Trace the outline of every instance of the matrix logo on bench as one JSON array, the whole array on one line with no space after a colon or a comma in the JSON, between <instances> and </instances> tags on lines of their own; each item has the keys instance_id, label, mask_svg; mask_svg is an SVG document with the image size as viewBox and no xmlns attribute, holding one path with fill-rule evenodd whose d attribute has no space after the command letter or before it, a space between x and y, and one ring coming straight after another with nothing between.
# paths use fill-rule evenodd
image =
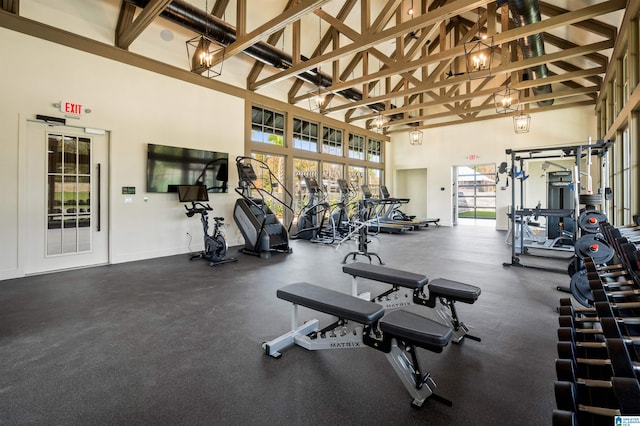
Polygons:
<instances>
[{"instance_id":1,"label":"matrix logo on bench","mask_svg":"<svg viewBox=\"0 0 640 426\"><path fill-rule=\"evenodd\" d=\"M400 302L388 302L384 304L385 309L393 309L411 306L412 304L411 302L407 301L402 301Z\"/></svg>"},{"instance_id":2,"label":"matrix logo on bench","mask_svg":"<svg viewBox=\"0 0 640 426\"><path fill-rule=\"evenodd\" d=\"M362 345L358 342L336 342L330 344L330 348L349 348L362 347Z\"/></svg>"}]
</instances>

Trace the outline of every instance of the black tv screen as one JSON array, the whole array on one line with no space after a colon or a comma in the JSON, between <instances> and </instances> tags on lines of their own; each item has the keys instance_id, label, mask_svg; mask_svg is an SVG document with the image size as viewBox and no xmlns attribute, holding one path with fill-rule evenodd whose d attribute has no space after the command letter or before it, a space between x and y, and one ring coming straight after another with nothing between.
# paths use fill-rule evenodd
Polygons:
<instances>
[{"instance_id":1,"label":"black tv screen","mask_svg":"<svg viewBox=\"0 0 640 426\"><path fill-rule=\"evenodd\" d=\"M147 171L147 192L177 192L179 185L205 185L209 193L228 193L228 154L217 152L152 144L148 144Z\"/></svg>"}]
</instances>

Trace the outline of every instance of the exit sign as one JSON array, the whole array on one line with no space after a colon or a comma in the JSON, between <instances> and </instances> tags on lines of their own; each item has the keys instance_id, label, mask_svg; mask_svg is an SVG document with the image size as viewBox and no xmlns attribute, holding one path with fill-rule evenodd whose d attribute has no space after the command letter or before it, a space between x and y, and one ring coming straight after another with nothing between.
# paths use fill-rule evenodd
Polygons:
<instances>
[{"instance_id":1,"label":"exit sign","mask_svg":"<svg viewBox=\"0 0 640 426\"><path fill-rule=\"evenodd\" d=\"M475 154L471 154L467 156L468 160L472 161L477 159L477 156Z\"/></svg>"},{"instance_id":2,"label":"exit sign","mask_svg":"<svg viewBox=\"0 0 640 426\"><path fill-rule=\"evenodd\" d=\"M82 115L83 110L82 108L82 104L72 102L68 101L61 101L60 104L60 111L66 114L76 115L78 116Z\"/></svg>"}]
</instances>

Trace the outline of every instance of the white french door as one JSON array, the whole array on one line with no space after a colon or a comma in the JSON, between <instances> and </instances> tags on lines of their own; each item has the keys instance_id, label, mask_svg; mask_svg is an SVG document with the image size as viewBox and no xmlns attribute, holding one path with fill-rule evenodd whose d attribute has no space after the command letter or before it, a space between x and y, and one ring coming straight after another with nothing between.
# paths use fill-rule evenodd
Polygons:
<instances>
[{"instance_id":1,"label":"white french door","mask_svg":"<svg viewBox=\"0 0 640 426\"><path fill-rule=\"evenodd\" d=\"M23 163L26 167L24 191L20 217L25 221L25 249L21 251L25 274L31 274L108 263L109 244L108 231L108 135L86 134L83 129L65 126L50 126L44 123L28 121L25 156Z\"/></svg>"}]
</instances>

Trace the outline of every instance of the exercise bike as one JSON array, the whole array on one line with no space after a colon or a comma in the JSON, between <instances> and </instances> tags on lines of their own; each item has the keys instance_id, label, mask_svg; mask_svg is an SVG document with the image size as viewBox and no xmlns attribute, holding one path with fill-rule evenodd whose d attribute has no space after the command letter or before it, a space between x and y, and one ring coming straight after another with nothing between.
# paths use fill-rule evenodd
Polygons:
<instances>
[{"instance_id":1,"label":"exercise bike","mask_svg":"<svg viewBox=\"0 0 640 426\"><path fill-rule=\"evenodd\" d=\"M201 258L210 261L210 266L237 261L236 258L225 259L228 247L224 236L221 230L223 226L224 217L214 217L214 223L213 233L209 236L209 227L208 212L213 210L209 204L203 204L203 201L208 201L207 186L200 184L194 185L181 185L177 186L178 197L180 202L191 202L191 207L185 206L187 216L192 217L196 214L200 214L203 228L204 246L204 250L190 255L190 260Z\"/></svg>"},{"instance_id":2,"label":"exercise bike","mask_svg":"<svg viewBox=\"0 0 640 426\"><path fill-rule=\"evenodd\" d=\"M197 253L191 253L190 260L201 258L210 261L210 266L237 261L237 258L231 258L225 259L228 248L225 238L221 230L224 219L223 217L213 217L214 221L213 233L209 236L208 212L214 210L208 205L201 202L195 202L191 201L191 207L185 206L187 216L192 217L196 214L200 214L203 227L204 241L204 250Z\"/></svg>"}]
</instances>

